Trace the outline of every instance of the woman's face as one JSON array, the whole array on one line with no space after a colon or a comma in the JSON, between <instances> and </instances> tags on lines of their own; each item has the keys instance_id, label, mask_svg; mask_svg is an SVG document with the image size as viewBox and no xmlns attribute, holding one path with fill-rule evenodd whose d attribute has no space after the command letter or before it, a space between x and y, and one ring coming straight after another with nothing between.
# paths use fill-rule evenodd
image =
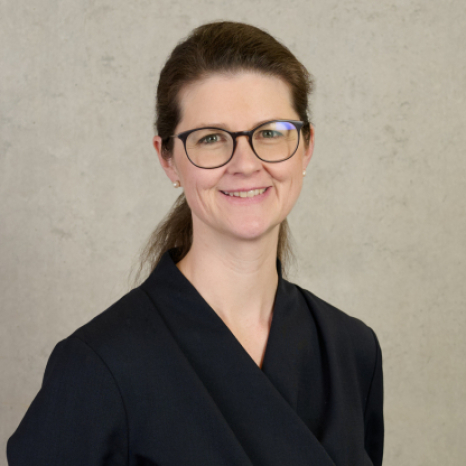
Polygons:
<instances>
[{"instance_id":1,"label":"woman's face","mask_svg":"<svg viewBox=\"0 0 466 466\"><path fill-rule=\"evenodd\" d=\"M153 140L161 163L172 182L179 181L185 192L186 199L192 211L194 233L200 231L227 235L240 239L255 239L271 233L288 216L302 189L303 175L312 155L314 139L312 130L310 144L306 149L302 136L296 153L289 159L278 163L263 162L253 152L246 136L240 136L232 159L224 166L212 169L198 168L190 162L186 155L182 141L175 137L173 156L168 162L161 157L161 139L157 135ZM279 78L251 72L241 72L236 74L226 75L216 74L186 87L180 94L181 120L174 134L192 129L209 126L223 128L233 132L253 129L263 122L277 119L300 120L292 106L290 87ZM266 191L253 197L238 197L227 194L253 190L262 190Z\"/></svg>"}]
</instances>

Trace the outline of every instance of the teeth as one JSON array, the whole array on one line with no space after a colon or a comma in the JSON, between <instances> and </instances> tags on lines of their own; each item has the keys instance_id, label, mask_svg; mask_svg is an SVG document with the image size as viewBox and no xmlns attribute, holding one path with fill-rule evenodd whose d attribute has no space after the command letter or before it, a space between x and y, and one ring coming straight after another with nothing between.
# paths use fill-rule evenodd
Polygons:
<instances>
[{"instance_id":1,"label":"teeth","mask_svg":"<svg viewBox=\"0 0 466 466\"><path fill-rule=\"evenodd\" d=\"M257 195L262 194L265 192L266 188L262 188L264 189L259 189L247 191L233 192L228 192L222 191L227 195L232 196L245 198L248 197L253 197Z\"/></svg>"}]
</instances>

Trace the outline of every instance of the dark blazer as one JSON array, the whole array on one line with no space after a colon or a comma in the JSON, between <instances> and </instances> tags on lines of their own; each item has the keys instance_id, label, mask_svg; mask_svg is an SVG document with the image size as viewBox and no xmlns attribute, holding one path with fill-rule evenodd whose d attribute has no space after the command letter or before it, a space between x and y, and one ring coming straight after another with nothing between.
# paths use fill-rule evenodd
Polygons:
<instances>
[{"instance_id":1,"label":"dark blazer","mask_svg":"<svg viewBox=\"0 0 466 466\"><path fill-rule=\"evenodd\" d=\"M134 466L380 466L382 461L383 437L382 365L380 348L373 331L360 321L345 314L303 289L282 279L278 262L279 280L270 332L262 368L258 367L221 319L177 268L170 254L166 253L154 271L144 283L56 346L47 364L42 387L8 444L7 453L10 466Z\"/></svg>"}]
</instances>

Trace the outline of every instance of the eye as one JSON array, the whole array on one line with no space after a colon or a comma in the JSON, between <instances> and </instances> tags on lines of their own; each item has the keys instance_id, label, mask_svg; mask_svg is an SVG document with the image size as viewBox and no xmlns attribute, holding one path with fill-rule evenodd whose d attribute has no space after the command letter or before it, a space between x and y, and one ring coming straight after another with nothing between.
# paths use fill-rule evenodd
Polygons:
<instances>
[{"instance_id":1,"label":"eye","mask_svg":"<svg viewBox=\"0 0 466 466\"><path fill-rule=\"evenodd\" d=\"M197 144L204 145L209 145L222 142L224 139L221 134L217 133L213 133L205 135L198 139Z\"/></svg>"},{"instance_id":2,"label":"eye","mask_svg":"<svg viewBox=\"0 0 466 466\"><path fill-rule=\"evenodd\" d=\"M218 135L213 134L204 137L199 140L199 142L203 143L207 143L218 142Z\"/></svg>"},{"instance_id":3,"label":"eye","mask_svg":"<svg viewBox=\"0 0 466 466\"><path fill-rule=\"evenodd\" d=\"M282 136L282 133L279 132L274 130L268 129L263 129L265 130L261 130L256 133L258 138L269 139L274 139L278 138Z\"/></svg>"}]
</instances>

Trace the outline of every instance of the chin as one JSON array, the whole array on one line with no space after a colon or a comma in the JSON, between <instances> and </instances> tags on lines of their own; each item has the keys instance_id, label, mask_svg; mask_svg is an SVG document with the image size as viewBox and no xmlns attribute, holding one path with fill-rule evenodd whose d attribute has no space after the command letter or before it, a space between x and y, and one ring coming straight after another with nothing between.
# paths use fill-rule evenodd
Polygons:
<instances>
[{"instance_id":1,"label":"chin","mask_svg":"<svg viewBox=\"0 0 466 466\"><path fill-rule=\"evenodd\" d=\"M275 225L265 224L262 222L254 222L242 222L241 226L234 227L229 229L230 234L235 237L239 239L248 240L258 240L267 237L267 235L271 234L274 230L279 228L279 223Z\"/></svg>"}]
</instances>

